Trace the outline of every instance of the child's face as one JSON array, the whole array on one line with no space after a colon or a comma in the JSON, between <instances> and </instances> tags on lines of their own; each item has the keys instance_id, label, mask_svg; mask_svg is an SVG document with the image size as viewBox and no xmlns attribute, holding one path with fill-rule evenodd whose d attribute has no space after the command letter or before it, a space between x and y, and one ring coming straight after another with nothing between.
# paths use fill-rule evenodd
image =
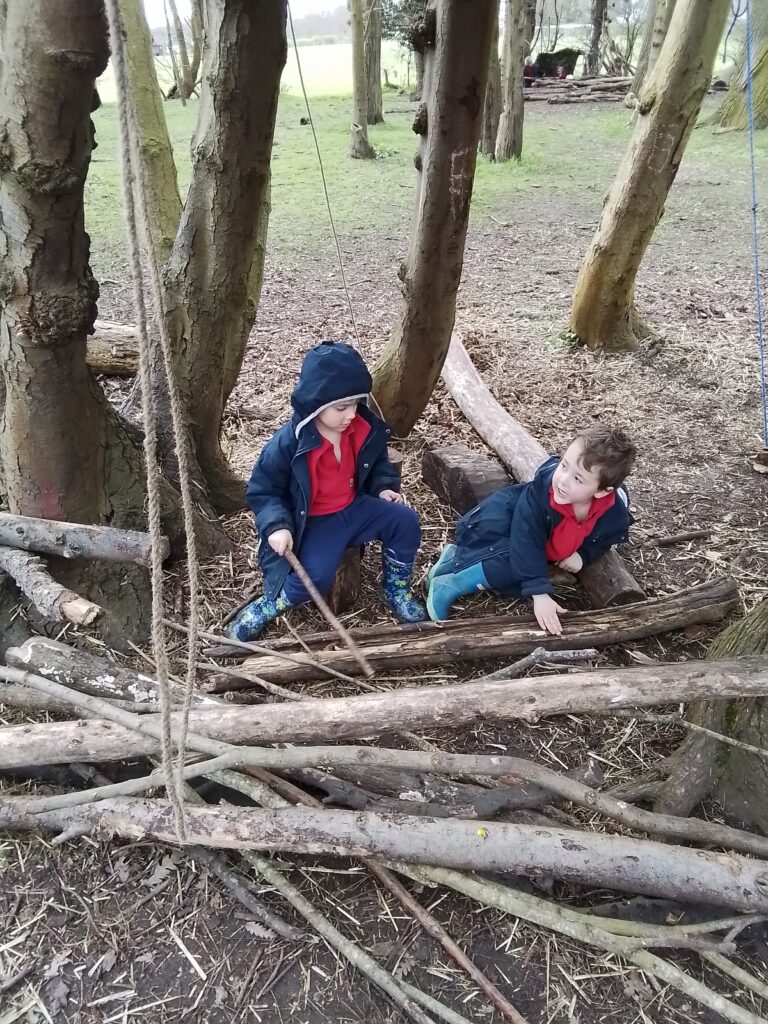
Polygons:
<instances>
[{"instance_id":1,"label":"child's face","mask_svg":"<svg viewBox=\"0 0 768 1024\"><path fill-rule=\"evenodd\" d=\"M582 464L583 442L577 439L567 449L553 475L552 484L555 502L562 505L582 505L588 503L595 497L602 497L613 489L601 487L598 465L593 465L589 471Z\"/></svg>"},{"instance_id":2,"label":"child's face","mask_svg":"<svg viewBox=\"0 0 768 1024\"><path fill-rule=\"evenodd\" d=\"M325 409L316 416L316 422L327 430L336 433L340 433L347 429L356 415L357 407L357 400L338 403Z\"/></svg>"}]
</instances>

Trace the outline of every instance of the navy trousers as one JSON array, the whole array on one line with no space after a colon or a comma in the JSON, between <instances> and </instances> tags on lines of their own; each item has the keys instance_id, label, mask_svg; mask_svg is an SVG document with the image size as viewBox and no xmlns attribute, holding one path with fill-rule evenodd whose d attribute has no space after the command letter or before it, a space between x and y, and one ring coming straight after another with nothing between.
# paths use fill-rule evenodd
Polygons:
<instances>
[{"instance_id":1,"label":"navy trousers","mask_svg":"<svg viewBox=\"0 0 768 1024\"><path fill-rule=\"evenodd\" d=\"M372 496L360 495L346 509L326 515L309 517L297 556L321 594L327 594L331 589L337 569L347 548L377 540L381 541L383 549L397 561L409 564L413 562L421 542L421 533L418 516L413 509ZM290 573L283 587L286 596L293 605L309 602L310 596L296 574Z\"/></svg>"}]
</instances>

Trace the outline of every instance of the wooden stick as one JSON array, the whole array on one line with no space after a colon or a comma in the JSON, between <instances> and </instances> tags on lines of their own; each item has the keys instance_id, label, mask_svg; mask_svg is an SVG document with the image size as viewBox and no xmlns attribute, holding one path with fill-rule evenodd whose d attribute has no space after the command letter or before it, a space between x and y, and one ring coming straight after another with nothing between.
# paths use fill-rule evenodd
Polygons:
<instances>
[{"instance_id":1,"label":"wooden stick","mask_svg":"<svg viewBox=\"0 0 768 1024\"><path fill-rule=\"evenodd\" d=\"M291 550L287 550L284 555L289 564L329 624L338 634L361 668L366 678L371 678L375 671L357 646L344 626L331 610L295 554Z\"/></svg>"},{"instance_id":2,"label":"wooden stick","mask_svg":"<svg viewBox=\"0 0 768 1024\"><path fill-rule=\"evenodd\" d=\"M50 576L42 560L37 556L29 552L0 546L0 567L12 577L19 588L35 606L44 617L57 621L69 621L78 625L89 625L104 611L101 607L83 598L60 584Z\"/></svg>"},{"instance_id":3,"label":"wooden stick","mask_svg":"<svg viewBox=\"0 0 768 1024\"><path fill-rule=\"evenodd\" d=\"M644 547L660 547L671 546L687 542L698 539L705 539L711 536L711 530L705 529L696 529L668 536L662 536L652 537L645 540L642 545Z\"/></svg>"},{"instance_id":4,"label":"wooden stick","mask_svg":"<svg viewBox=\"0 0 768 1024\"><path fill-rule=\"evenodd\" d=\"M589 648L578 650L548 651L542 647L537 647L532 653L510 665L483 676L484 680L501 679L512 679L519 678L531 669L543 664L571 664L599 659L601 656L597 649Z\"/></svg>"},{"instance_id":5,"label":"wooden stick","mask_svg":"<svg viewBox=\"0 0 768 1024\"><path fill-rule=\"evenodd\" d=\"M147 566L151 564L151 543L149 535L143 532L15 515L2 512L0 516L0 545L67 558L95 558ZM168 538L163 538L162 552L165 559L171 553Z\"/></svg>"}]
</instances>

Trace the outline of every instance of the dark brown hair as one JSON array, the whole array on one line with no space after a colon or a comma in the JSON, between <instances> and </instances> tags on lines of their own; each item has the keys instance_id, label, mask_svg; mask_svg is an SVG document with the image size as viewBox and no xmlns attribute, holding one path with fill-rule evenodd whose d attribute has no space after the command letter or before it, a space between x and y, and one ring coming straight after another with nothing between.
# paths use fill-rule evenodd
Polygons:
<instances>
[{"instance_id":1,"label":"dark brown hair","mask_svg":"<svg viewBox=\"0 0 768 1024\"><path fill-rule=\"evenodd\" d=\"M601 488L617 487L631 471L637 455L636 447L622 431L595 423L577 434L577 440L582 440L584 448L581 461L586 471L591 471L594 466L598 473Z\"/></svg>"}]
</instances>

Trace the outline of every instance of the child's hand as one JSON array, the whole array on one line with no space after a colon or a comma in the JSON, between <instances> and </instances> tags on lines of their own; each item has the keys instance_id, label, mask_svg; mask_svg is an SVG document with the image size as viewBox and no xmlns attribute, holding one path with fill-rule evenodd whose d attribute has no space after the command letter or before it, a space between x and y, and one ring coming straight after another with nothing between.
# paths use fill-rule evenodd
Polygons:
<instances>
[{"instance_id":1,"label":"child's hand","mask_svg":"<svg viewBox=\"0 0 768 1024\"><path fill-rule=\"evenodd\" d=\"M380 499L391 503L402 504L404 500L401 494L391 489L384 489L379 494Z\"/></svg>"},{"instance_id":2,"label":"child's hand","mask_svg":"<svg viewBox=\"0 0 768 1024\"><path fill-rule=\"evenodd\" d=\"M558 567L574 574L580 572L583 567L583 560L581 556L578 552L574 552L572 555L556 563Z\"/></svg>"},{"instance_id":3,"label":"child's hand","mask_svg":"<svg viewBox=\"0 0 768 1024\"><path fill-rule=\"evenodd\" d=\"M292 551L293 543L292 533L286 529L279 529L268 536L268 545L280 556L284 556L287 551Z\"/></svg>"},{"instance_id":4,"label":"child's hand","mask_svg":"<svg viewBox=\"0 0 768 1024\"><path fill-rule=\"evenodd\" d=\"M558 615L559 612L565 612L566 610L557 604L549 594L533 595L534 613L538 623L545 631L558 636L562 635L562 627Z\"/></svg>"}]
</instances>

